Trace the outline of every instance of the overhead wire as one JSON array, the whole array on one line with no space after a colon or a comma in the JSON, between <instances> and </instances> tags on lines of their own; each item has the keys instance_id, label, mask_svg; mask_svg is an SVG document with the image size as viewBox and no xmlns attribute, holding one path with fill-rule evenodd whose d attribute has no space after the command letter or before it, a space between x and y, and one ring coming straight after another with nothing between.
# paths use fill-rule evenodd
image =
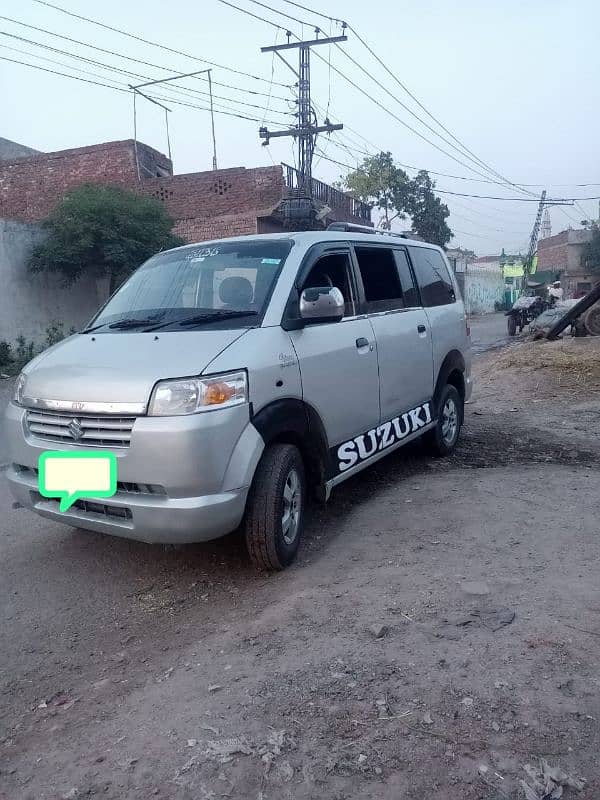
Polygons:
<instances>
[{"instance_id":1,"label":"overhead wire","mask_svg":"<svg viewBox=\"0 0 600 800\"><path fill-rule=\"evenodd\" d=\"M0 44L1 48L70 69L75 72L106 80L105 76L68 64L64 62L39 55L22 49ZM186 97L190 94L201 97L205 101L210 98L210 93L184 87L171 83L168 85L162 86L160 90L179 95L183 93ZM262 110L263 106L232 98L224 97L213 93L216 107L223 107L228 110L238 110L217 101L223 100L231 102L235 104ZM124 70L97 62L94 62L102 69L116 72L120 75L146 80L152 80L149 76ZM273 110L273 114L282 115L286 113Z\"/></svg>"},{"instance_id":2,"label":"overhead wire","mask_svg":"<svg viewBox=\"0 0 600 800\"><path fill-rule=\"evenodd\" d=\"M128 87L126 88L109 84L102 82L88 79L33 64L10 58L4 56L0 56L0 60L9 62L29 67L44 72L68 78L89 84L100 86L131 95L133 91ZM154 99L160 100L185 107L210 112L210 106L204 107L156 94L153 91L150 96ZM214 113L251 121L256 122L260 122L260 118L232 112L214 109Z\"/></svg>"},{"instance_id":3,"label":"overhead wire","mask_svg":"<svg viewBox=\"0 0 600 800\"><path fill-rule=\"evenodd\" d=\"M335 43L336 48L370 79L431 132L459 153L482 167L505 183L518 190L528 194L527 189L522 189L520 185L508 179L476 155L453 134L432 114L390 69L351 25L324 14L318 14L333 22L338 22L353 32L356 37L384 69L435 123L455 141L456 145L443 136L405 104L344 49L339 44ZM302 8L309 13L316 13L314 10L300 4L294 3L297 7ZM288 16L278 9L271 8L275 13ZM257 0L249 0L264 7L270 8ZM297 21L308 25L308 22L291 17Z\"/></svg>"},{"instance_id":4,"label":"overhead wire","mask_svg":"<svg viewBox=\"0 0 600 800\"><path fill-rule=\"evenodd\" d=\"M224 65L197 56L145 38L119 28L112 26L89 17L78 14L46 0L31 0L37 4L51 8L64 14L128 37L143 43L192 60L198 62L206 63L219 68L263 82L268 83L268 79ZM279 84L285 88L287 88L287 84Z\"/></svg>"},{"instance_id":5,"label":"overhead wire","mask_svg":"<svg viewBox=\"0 0 600 800\"><path fill-rule=\"evenodd\" d=\"M409 124L380 102L339 69L332 64L332 70L382 110L393 118L417 136L453 160L482 177L488 177L486 174L481 172L474 167L458 158L454 155L445 150ZM238 11L271 26L283 30L287 30L280 25L259 15L253 13L227 0L217 0L217 1ZM491 181L498 185L507 188L507 180L501 181ZM325 63L328 61L316 51L315 56ZM514 184L508 182L508 184L514 188L519 188ZM290 32L295 38L299 38L297 35ZM42 0L34 0L38 3ZM249 0L253 3L257 0Z\"/></svg>"},{"instance_id":6,"label":"overhead wire","mask_svg":"<svg viewBox=\"0 0 600 800\"><path fill-rule=\"evenodd\" d=\"M83 47L90 48L115 57L167 72L173 76L179 74L173 68L151 62L128 55L96 46L90 43L80 41L45 29L30 25L11 18L0 16L0 19L50 35L76 44ZM0 35L13 39L80 60L91 64L98 65L102 63L88 57L68 51L53 47L48 44L0 30ZM234 85L213 79L211 84L254 96L269 96L266 92ZM206 83L208 78L198 75L189 77ZM273 99L277 99L286 102L287 98L281 95L271 95ZM115 69L123 69L116 66Z\"/></svg>"},{"instance_id":7,"label":"overhead wire","mask_svg":"<svg viewBox=\"0 0 600 800\"><path fill-rule=\"evenodd\" d=\"M99 52L110 55L147 66L165 71L172 75L177 73L171 67L167 67L150 62L111 50L61 34L55 32L50 30L29 24L13 18L0 15L0 19L39 32L47 34L83 47L90 48ZM264 94L255 90L245 89L213 80L213 84L251 94ZM25 40L47 49L53 49L48 45L42 44L33 40ZM4 31L2 33L7 36L17 38L15 34L11 34ZM205 81L206 79L196 75L193 79ZM277 99L286 100L282 96ZM80 60L86 57L79 56Z\"/></svg>"},{"instance_id":8,"label":"overhead wire","mask_svg":"<svg viewBox=\"0 0 600 800\"><path fill-rule=\"evenodd\" d=\"M540 203L539 198L512 197L490 196L456 192L448 190L440 189L436 185L435 191L441 193L463 197L481 199L488 199L512 202L517 202ZM577 197L555 198L548 198L545 204L560 207L564 203L571 203L577 201L581 201L600 200L600 196L595 196L591 197ZM347 163L341 162L327 157L329 161L343 167L354 170L355 167Z\"/></svg>"}]
</instances>

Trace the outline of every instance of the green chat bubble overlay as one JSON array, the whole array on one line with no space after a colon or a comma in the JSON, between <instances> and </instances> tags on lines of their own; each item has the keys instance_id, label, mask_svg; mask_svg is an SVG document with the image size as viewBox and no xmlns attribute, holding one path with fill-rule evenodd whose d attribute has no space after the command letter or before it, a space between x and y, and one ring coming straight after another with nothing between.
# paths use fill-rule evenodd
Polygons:
<instances>
[{"instance_id":1,"label":"green chat bubble overlay","mask_svg":"<svg viewBox=\"0 0 600 800\"><path fill-rule=\"evenodd\" d=\"M39 455L38 464L38 487L41 495L48 498L60 498L59 510L64 513L80 498L105 498L113 496L117 490L117 459L114 453L103 451L86 452L78 451L46 451ZM48 462L57 459L67 459L79 462L84 475L86 465L90 459L108 461L109 471L107 485L96 488L77 488L77 474L68 480L69 485L62 488L48 488ZM76 465L73 472L76 473Z\"/></svg>"}]
</instances>

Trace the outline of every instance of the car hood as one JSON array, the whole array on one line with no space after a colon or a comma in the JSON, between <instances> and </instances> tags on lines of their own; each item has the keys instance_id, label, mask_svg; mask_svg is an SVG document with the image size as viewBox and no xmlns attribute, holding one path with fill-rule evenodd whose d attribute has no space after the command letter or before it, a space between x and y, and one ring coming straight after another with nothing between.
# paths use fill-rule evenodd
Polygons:
<instances>
[{"instance_id":1,"label":"car hood","mask_svg":"<svg viewBox=\"0 0 600 800\"><path fill-rule=\"evenodd\" d=\"M160 380L201 374L219 354L246 333L247 329L150 333L82 334L74 335L43 352L25 368L26 381L24 394L26 399L67 401L71 403L83 402L147 404L153 387ZM231 369L245 366L234 364Z\"/></svg>"}]
</instances>

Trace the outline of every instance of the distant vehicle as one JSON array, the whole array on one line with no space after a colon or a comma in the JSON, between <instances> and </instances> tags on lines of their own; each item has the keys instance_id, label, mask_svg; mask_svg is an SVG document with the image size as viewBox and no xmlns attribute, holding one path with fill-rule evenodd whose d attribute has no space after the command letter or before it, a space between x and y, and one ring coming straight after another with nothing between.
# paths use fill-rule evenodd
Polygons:
<instances>
[{"instance_id":1,"label":"distant vehicle","mask_svg":"<svg viewBox=\"0 0 600 800\"><path fill-rule=\"evenodd\" d=\"M325 501L335 486L404 444L422 436L439 456L451 453L457 444L471 387L469 330L456 281L441 248L401 237L357 230L358 226L338 225L336 230L242 237L192 245L158 254L139 268L85 328L37 357L23 369L6 416L11 462L7 475L15 498L44 517L82 528L148 542L179 543L213 539L243 526L250 557L260 569L282 569L294 559L301 539L309 490ZM118 464L117 492L110 498L77 500L66 512L38 492L37 459L46 450L78 450L100 448L116 453Z\"/></svg>"},{"instance_id":2,"label":"distant vehicle","mask_svg":"<svg viewBox=\"0 0 600 800\"><path fill-rule=\"evenodd\" d=\"M543 298L536 296L521 296L515 302L510 310L506 311L508 334L511 336L515 336L517 332L522 332L524 328L528 325L540 314L550 306Z\"/></svg>"}]
</instances>

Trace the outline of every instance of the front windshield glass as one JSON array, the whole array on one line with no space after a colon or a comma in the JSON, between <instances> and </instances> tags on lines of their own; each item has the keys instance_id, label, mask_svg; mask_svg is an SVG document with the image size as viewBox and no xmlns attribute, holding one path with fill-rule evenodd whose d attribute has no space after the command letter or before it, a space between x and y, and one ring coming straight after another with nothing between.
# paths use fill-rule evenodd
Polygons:
<instances>
[{"instance_id":1,"label":"front windshield glass","mask_svg":"<svg viewBox=\"0 0 600 800\"><path fill-rule=\"evenodd\" d=\"M275 282L292 245L290 240L253 240L241 242L206 244L158 254L145 263L125 282L88 326L99 332L118 332L149 329L189 330L202 325L214 327L245 327L259 324Z\"/></svg>"}]
</instances>

